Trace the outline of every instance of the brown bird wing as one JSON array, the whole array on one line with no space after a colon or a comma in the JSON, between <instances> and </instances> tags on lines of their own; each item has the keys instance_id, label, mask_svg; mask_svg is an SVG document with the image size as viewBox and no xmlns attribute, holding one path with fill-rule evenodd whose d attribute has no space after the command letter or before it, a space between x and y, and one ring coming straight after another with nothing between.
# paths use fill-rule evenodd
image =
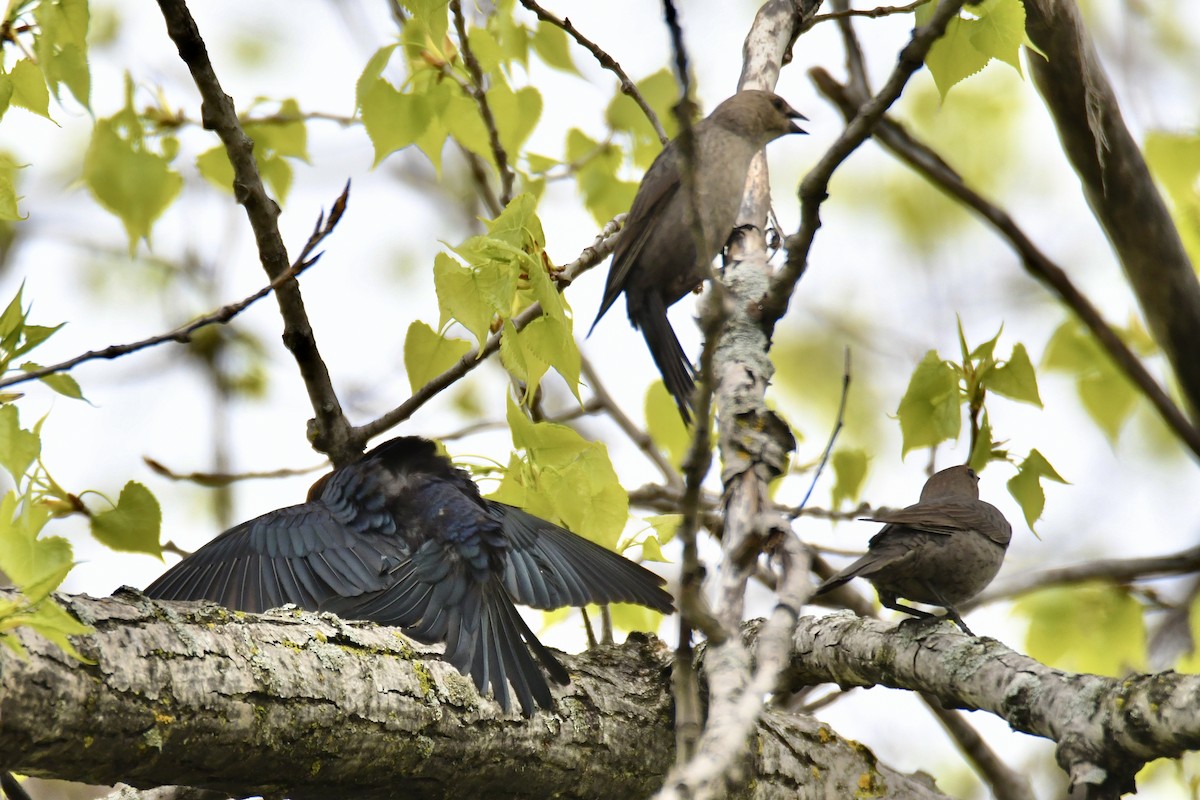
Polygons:
<instances>
[{"instance_id":1,"label":"brown bird wing","mask_svg":"<svg viewBox=\"0 0 1200 800\"><path fill-rule=\"evenodd\" d=\"M981 532L997 543L1006 547L1011 537L1011 528L1000 512L988 503L972 499L942 498L934 502L920 503L898 510L881 510L871 517L861 519L906 527L930 533L948 535L963 531L972 530ZM891 531L886 526L870 542L871 546Z\"/></svg>"},{"instance_id":2,"label":"brown bird wing","mask_svg":"<svg viewBox=\"0 0 1200 800\"><path fill-rule=\"evenodd\" d=\"M654 161L644 177L627 216L621 237L614 251L601 305L589 333L613 304L624 289L632 267L636 264L643 249L654 233L654 222L663 218L663 211L678 195L681 183L674 145L668 145Z\"/></svg>"}]
</instances>

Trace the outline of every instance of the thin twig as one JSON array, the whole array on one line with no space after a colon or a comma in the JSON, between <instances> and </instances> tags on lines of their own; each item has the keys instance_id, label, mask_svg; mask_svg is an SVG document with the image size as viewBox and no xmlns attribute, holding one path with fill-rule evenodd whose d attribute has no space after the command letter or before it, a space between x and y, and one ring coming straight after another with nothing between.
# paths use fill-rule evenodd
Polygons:
<instances>
[{"instance_id":1,"label":"thin twig","mask_svg":"<svg viewBox=\"0 0 1200 800\"><path fill-rule=\"evenodd\" d=\"M1036 800L1027 776L1008 766L987 743L983 738L957 711L945 708L935 696L921 692L920 697L945 729L970 763L985 780L995 800Z\"/></svg>"},{"instance_id":2,"label":"thin twig","mask_svg":"<svg viewBox=\"0 0 1200 800\"><path fill-rule=\"evenodd\" d=\"M329 468L329 463L324 463L306 468L281 468L273 470L232 473L195 472L185 473L176 472L153 458L143 455L143 461L153 472L172 481L189 482L208 487L220 487L247 480L264 479L272 479L301 476Z\"/></svg>"},{"instance_id":3,"label":"thin twig","mask_svg":"<svg viewBox=\"0 0 1200 800\"><path fill-rule=\"evenodd\" d=\"M844 417L851 378L851 362L850 351L847 346L844 353L844 363L843 386L835 424L806 494L800 503L790 515L793 519L803 512L814 490L818 480L827 463L837 438L844 424Z\"/></svg>"},{"instance_id":4,"label":"thin twig","mask_svg":"<svg viewBox=\"0 0 1200 800\"><path fill-rule=\"evenodd\" d=\"M208 56L205 44L184 0L158 0L169 35L190 72L202 97L202 119L205 128L216 132L224 145L234 171L234 190L236 199L246 210L263 267L272 281L288 271L289 259L278 226L279 207L267 194L253 154L253 142L245 135L232 100L223 90ZM330 455L335 465L345 465L361 454L361 444L351 439L352 429L343 412L326 365L322 359L296 281L286 280L275 290L284 323L283 341L296 361L314 411L309 437L315 448Z\"/></svg>"},{"instance_id":5,"label":"thin twig","mask_svg":"<svg viewBox=\"0 0 1200 800\"><path fill-rule=\"evenodd\" d=\"M460 0L451 0L449 6L453 16L455 27L459 40L459 48L473 84L469 92L479 108L481 118L488 133L489 143L501 181L500 205L505 207L512 199L515 176L509 164L507 154L500 140L496 121L487 98L484 77L481 67L470 46Z\"/></svg>"},{"instance_id":6,"label":"thin twig","mask_svg":"<svg viewBox=\"0 0 1200 800\"><path fill-rule=\"evenodd\" d=\"M666 144L668 139L664 129L656 114L641 94L636 85L624 71L618 62L596 44L582 35L568 19L559 19L532 0L520 0L521 4L540 19L561 29L574 39L577 43L589 51L602 67L614 73L618 77L620 91L631 98L639 107L653 128L661 143Z\"/></svg>"},{"instance_id":7,"label":"thin twig","mask_svg":"<svg viewBox=\"0 0 1200 800\"><path fill-rule=\"evenodd\" d=\"M1200 546L1195 546L1175 553L1162 556L1130 559L1102 559L1069 566L1024 573L997 581L981 594L960 606L962 610L1018 596L1042 589L1071 585L1089 581L1102 581L1114 583L1125 583L1200 571Z\"/></svg>"},{"instance_id":8,"label":"thin twig","mask_svg":"<svg viewBox=\"0 0 1200 800\"><path fill-rule=\"evenodd\" d=\"M313 232L297 260L286 270L261 289L238 302L229 304L165 333L127 344L113 345L99 350L89 351L54 365L27 371L0 379L0 388L6 387L69 371L80 364L95 360L110 360L168 342L188 343L192 334L202 328L215 324L226 324L253 304L305 271L320 259L321 254L311 255L317 245L332 232L343 212L348 199L349 181L342 193L336 201L327 221L322 211Z\"/></svg>"},{"instance_id":9,"label":"thin twig","mask_svg":"<svg viewBox=\"0 0 1200 800\"><path fill-rule=\"evenodd\" d=\"M672 490L682 490L683 482L678 471L660 450L647 431L640 428L627 416L607 391L597 371L586 356L581 356L581 370L594 396L593 401L599 405L656 468L660 471L668 487Z\"/></svg>"},{"instance_id":10,"label":"thin twig","mask_svg":"<svg viewBox=\"0 0 1200 800\"><path fill-rule=\"evenodd\" d=\"M878 18L912 12L924 5L928 4L932 0L915 0L915 2L902 6L882 6L869 9L847 9L814 16L806 27L810 28L822 22L857 17Z\"/></svg>"},{"instance_id":11,"label":"thin twig","mask_svg":"<svg viewBox=\"0 0 1200 800\"><path fill-rule=\"evenodd\" d=\"M410 417L427 402L481 364L487 358L499 350L502 330L490 335L483 347L472 349L445 371L428 382L397 407L369 422L353 429L353 436L364 442L388 430ZM616 234L623 218L623 214L608 223L597 237L594 243L583 251L577 259L564 267L556 277L560 290L580 275L603 261L612 251L617 241ZM509 320L518 332L542 314L541 303L534 303Z\"/></svg>"},{"instance_id":12,"label":"thin twig","mask_svg":"<svg viewBox=\"0 0 1200 800\"><path fill-rule=\"evenodd\" d=\"M1081 321L1116 365L1150 402L1170 430L1196 455L1200 457L1200 428L1195 427L1085 295L1075 287L1065 271L1042 252L1007 213L967 186L961 177L934 151L915 138L896 122L885 117L879 120L872 133L881 144L933 184L977 213L1005 238L1020 257L1027 272L1050 289ZM814 69L811 74L820 91L835 102L847 117L853 114L861 99L822 70Z\"/></svg>"}]
</instances>

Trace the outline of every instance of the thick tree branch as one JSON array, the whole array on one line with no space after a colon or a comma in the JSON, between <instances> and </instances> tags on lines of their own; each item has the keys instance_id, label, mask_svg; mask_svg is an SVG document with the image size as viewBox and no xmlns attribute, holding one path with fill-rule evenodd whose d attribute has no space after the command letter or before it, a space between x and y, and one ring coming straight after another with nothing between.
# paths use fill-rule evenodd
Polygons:
<instances>
[{"instance_id":1,"label":"thick tree branch","mask_svg":"<svg viewBox=\"0 0 1200 800\"><path fill-rule=\"evenodd\" d=\"M1200 430L1186 416L1084 294L1074 285L1065 271L1042 252L1007 213L967 186L964 180L937 153L914 137L895 121L885 117L880 119L872 132L877 141L933 184L980 215L1004 237L1019 256L1027 272L1050 289L1085 325L1114 363L1150 402L1166 426L1200 459ZM809 73L820 91L834 102L848 120L853 118L866 99L847 86L841 85L822 69L816 68Z\"/></svg>"},{"instance_id":2,"label":"thick tree branch","mask_svg":"<svg viewBox=\"0 0 1200 800\"><path fill-rule=\"evenodd\" d=\"M203 40L184 0L158 0L168 33L190 71L203 100L201 116L206 129L215 131L224 145L234 171L234 192L238 202L244 207L254 234L263 268L272 281L287 272L289 260L277 223L280 208L267 194L253 156L253 143L241 127L232 99L225 94L215 73ZM276 295L284 322L283 342L296 360L314 411L313 429L309 434L314 447L330 456L335 465L344 465L361 455L362 442L353 440L351 427L341 408L327 368L321 357L305 310L298 283L290 279L277 288Z\"/></svg>"},{"instance_id":3,"label":"thick tree branch","mask_svg":"<svg viewBox=\"0 0 1200 800\"><path fill-rule=\"evenodd\" d=\"M1200 337L1200 282L1137 145L1125 125L1116 98L1085 29L1075 0L1031 0L1025 3L1028 35L1047 58L1031 53L1029 59L1033 78L1057 126L1064 150L1081 179L1088 202L1112 244L1140 304L1149 327L1174 368L1194 420L1200 420L1200 361L1196 350Z\"/></svg>"},{"instance_id":4,"label":"thick tree branch","mask_svg":"<svg viewBox=\"0 0 1200 800\"><path fill-rule=\"evenodd\" d=\"M1056 741L1057 759L1073 784L1087 786L1093 796L1114 797L1134 789L1134 775L1148 761L1162 757L1174 758L1188 750L1200 748L1200 718L1194 712L1200 688L1200 676L1168 672L1117 679L1058 671L1013 651L994 639L969 637L947 626L906 622L896 626L843 613L816 620L802 619L795 636L790 686L795 687L833 681L844 687L881 685L922 692L935 697L944 707L988 711L1004 719L1016 730Z\"/></svg>"},{"instance_id":5,"label":"thick tree branch","mask_svg":"<svg viewBox=\"0 0 1200 800\"><path fill-rule=\"evenodd\" d=\"M60 597L74 614L96 630L74 642L95 664L82 664L26 630L18 634L30 653L27 661L0 647L0 769L100 783L120 781L143 787L182 782L236 795L446 798L479 797L643 798L659 784L671 760L671 712L665 647L652 637L634 637L626 644L562 658L574 682L556 691L558 710L528 719L502 715L494 702L480 699L468 679L396 630L285 609L264 615L236 614L212 605L156 603L133 592L112 598ZM862 780L896 798L942 797L927 785L882 766L860 745L844 741L810 718L767 712L755 728L751 745L738 753L738 766L757 779L747 798L817 798L852 796Z\"/></svg>"}]
</instances>

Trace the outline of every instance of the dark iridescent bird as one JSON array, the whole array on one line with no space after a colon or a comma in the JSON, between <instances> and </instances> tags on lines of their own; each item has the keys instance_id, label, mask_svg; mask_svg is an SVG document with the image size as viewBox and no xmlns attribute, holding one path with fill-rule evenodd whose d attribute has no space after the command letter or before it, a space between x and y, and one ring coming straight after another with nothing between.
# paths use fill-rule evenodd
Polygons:
<instances>
[{"instance_id":1,"label":"dark iridescent bird","mask_svg":"<svg viewBox=\"0 0 1200 800\"><path fill-rule=\"evenodd\" d=\"M920 502L900 510L883 509L867 520L888 523L870 540L866 554L821 584L812 596L817 597L859 576L873 582L883 606L924 619L935 615L898 603L897 597L945 608L947 617L972 636L955 607L981 592L994 578L1002 564L1011 536L1011 527L999 509L979 499L978 475L968 466L955 466L931 475L922 490Z\"/></svg>"},{"instance_id":2,"label":"dark iridescent bird","mask_svg":"<svg viewBox=\"0 0 1200 800\"><path fill-rule=\"evenodd\" d=\"M406 436L383 443L353 463L324 476L311 488L307 503L273 511L228 530L174 566L145 590L149 597L166 600L211 600L233 609L258 612L288 603L403 628L410 637L426 643L445 642L445 658L484 692L488 686L506 712L510 707L510 682L525 716L554 704L549 687L532 654L556 683L569 683L567 671L541 643L520 616L513 602L544 609L618 602L638 603L664 613L674 610L662 578L615 553L515 507L482 498L475 483L424 439Z\"/></svg>"},{"instance_id":3,"label":"dark iridescent bird","mask_svg":"<svg viewBox=\"0 0 1200 800\"><path fill-rule=\"evenodd\" d=\"M805 133L793 120L805 118L777 95L763 90L743 90L724 101L694 127L695 157L694 174L696 203L703 233L702 265L697 258L696 240L688 220L688 199L682 189L681 158L677 141L671 141L650 166L638 189L613 254L602 301L592 330L623 291L631 324L641 330L653 359L686 422L690 420L695 371L667 319L667 309L699 286L709 274L708 265L721 251L735 226L751 161L768 143L788 133Z\"/></svg>"}]
</instances>

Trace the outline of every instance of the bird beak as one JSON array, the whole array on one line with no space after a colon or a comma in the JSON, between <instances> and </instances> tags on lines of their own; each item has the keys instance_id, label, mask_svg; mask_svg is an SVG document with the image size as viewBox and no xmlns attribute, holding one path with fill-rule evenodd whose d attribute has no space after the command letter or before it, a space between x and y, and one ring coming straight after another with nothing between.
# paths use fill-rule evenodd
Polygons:
<instances>
[{"instance_id":1,"label":"bird beak","mask_svg":"<svg viewBox=\"0 0 1200 800\"><path fill-rule=\"evenodd\" d=\"M799 112L789 107L787 115L791 120L797 120L808 121L808 118ZM808 132L802 128L794 121L791 121L789 128L788 133L796 133L805 134Z\"/></svg>"}]
</instances>

